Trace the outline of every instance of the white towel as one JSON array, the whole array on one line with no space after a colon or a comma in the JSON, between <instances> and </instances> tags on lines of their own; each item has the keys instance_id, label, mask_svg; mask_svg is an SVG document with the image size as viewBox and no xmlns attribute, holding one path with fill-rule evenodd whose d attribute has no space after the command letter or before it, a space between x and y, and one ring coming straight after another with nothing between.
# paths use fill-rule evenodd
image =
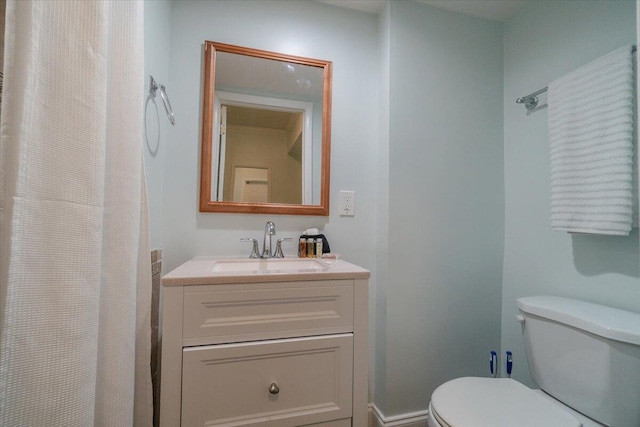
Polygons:
<instances>
[{"instance_id":1,"label":"white towel","mask_svg":"<svg viewBox=\"0 0 640 427\"><path fill-rule=\"evenodd\" d=\"M617 235L628 235L632 226L633 203L632 199L633 145L633 71L631 46L626 46L597 59L551 83L548 92L548 106L549 136L551 155L551 229L572 232Z\"/></svg>"}]
</instances>

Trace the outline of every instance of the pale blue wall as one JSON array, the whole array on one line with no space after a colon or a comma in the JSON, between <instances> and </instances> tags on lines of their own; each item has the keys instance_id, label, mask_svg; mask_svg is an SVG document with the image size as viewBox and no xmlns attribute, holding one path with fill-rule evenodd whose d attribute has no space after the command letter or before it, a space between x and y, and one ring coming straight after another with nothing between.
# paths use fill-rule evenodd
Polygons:
<instances>
[{"instance_id":1,"label":"pale blue wall","mask_svg":"<svg viewBox=\"0 0 640 427\"><path fill-rule=\"evenodd\" d=\"M378 71L379 67L377 31L378 19L375 14L355 11L308 0L292 1L174 1L171 22L170 66L171 100L178 119L176 126L170 129L164 180L164 268L166 272L195 256L204 255L229 256L248 256L250 248L239 240L243 237L262 238L265 221L272 220L276 223L277 237L298 237L305 228L318 227L327 235L332 250L347 260L371 270L371 317L373 326L376 274L376 222L378 146ZM205 40L220 42L333 61L330 216L324 217L198 213L201 101L202 46ZM355 190L355 217L342 217L337 214L339 190ZM297 244L284 245L284 254L294 256L297 252ZM371 347L375 343L371 326Z\"/></svg>"},{"instance_id":2,"label":"pale blue wall","mask_svg":"<svg viewBox=\"0 0 640 427\"><path fill-rule=\"evenodd\" d=\"M560 76L620 46L635 43L635 0L615 0L611 1L555 1L533 2L505 25L504 44L504 93L505 195L506 199L502 334L502 349L514 351L514 377L531 384L523 352L520 328L514 319L516 298L529 295L546 294L573 297L636 311L640 311L640 254L637 228L627 237L614 237L575 235L552 231L550 227L550 174L546 108L527 114L523 106L514 104L515 99L544 87ZM541 95L541 104L546 103L546 95Z\"/></svg>"},{"instance_id":3,"label":"pale blue wall","mask_svg":"<svg viewBox=\"0 0 640 427\"><path fill-rule=\"evenodd\" d=\"M164 76L178 121L175 127L167 126L157 157L146 156L152 209L152 240L164 246L165 272L196 255L245 255L249 249L239 242L240 237L261 237L265 220L275 220L279 237L294 237L303 229L314 226L324 228L333 249L349 260L372 270L371 295L372 381L375 385L374 402L387 416L426 410L432 390L442 382L460 375L486 375L489 350L514 350L516 358L515 377L528 381L520 346L521 337L513 318L517 296L544 293L575 296L637 311L640 306L640 256L637 230L628 238L573 236L550 232L546 109L527 115L515 98L545 86L554 78L622 44L635 42L634 1L610 1L536 1L505 25L442 11L413 1L390 1L381 16L339 8L312 1L174 1L169 14L166 2L146 1L145 14L149 22L165 22L170 14L170 30L145 28L147 69ZM331 199L330 217L305 217L198 213L202 45L205 39L325 59L334 61ZM356 218L337 216L337 197L340 189L356 190ZM170 66L162 55L170 55ZM285 252L296 253L292 245Z\"/></svg>"},{"instance_id":4,"label":"pale blue wall","mask_svg":"<svg viewBox=\"0 0 640 427\"><path fill-rule=\"evenodd\" d=\"M385 372L377 371L386 381L386 401L376 402L387 416L425 410L433 390L443 382L458 376L488 374L488 351L499 349L503 240L502 27L499 23L447 12L416 2L390 1L389 137L388 242L380 251L388 251L388 279L386 283L386 343Z\"/></svg>"},{"instance_id":5,"label":"pale blue wall","mask_svg":"<svg viewBox=\"0 0 640 427\"><path fill-rule=\"evenodd\" d=\"M389 144L390 62L391 24L391 7L388 2L379 17L378 26L380 71L379 92L379 115L378 130L379 134L377 174L376 179L377 191L376 222L376 270L377 274L376 287L374 295L375 309L374 330L375 336L373 357L370 361L374 370L373 381L374 401L379 408L386 408L387 395L386 364L387 298L386 290L389 279L388 273L389 211Z\"/></svg>"},{"instance_id":6,"label":"pale blue wall","mask_svg":"<svg viewBox=\"0 0 640 427\"><path fill-rule=\"evenodd\" d=\"M171 47L171 79L173 108L181 119L170 131L165 179L165 262L170 269L197 255L248 255L249 247L239 241L241 237L261 238L266 220L275 220L278 237L297 237L302 230L311 227L322 228L331 243L331 249L345 256L348 260L374 270L375 222L375 173L377 137L377 17L371 14L343 9L312 1L174 1L172 10ZM315 217L198 213L198 206L201 100L202 47L204 40L209 40L333 61L333 95L331 189L331 213L329 217ZM352 218L337 216L338 194L340 189L356 191L356 216ZM285 254L297 254L297 245L285 245Z\"/></svg>"},{"instance_id":7,"label":"pale blue wall","mask_svg":"<svg viewBox=\"0 0 640 427\"><path fill-rule=\"evenodd\" d=\"M169 76L169 48L171 21L171 1L157 0L144 2L144 11L145 27L144 32L145 54L145 96L148 98L144 99L146 135L143 147L150 213L151 249L162 248L163 232L163 220L164 176L165 160L167 149L167 133L169 125L162 102L158 94L155 99L148 97L149 75L153 75L156 81L166 85L168 93L172 94L172 87L168 80Z\"/></svg>"}]
</instances>

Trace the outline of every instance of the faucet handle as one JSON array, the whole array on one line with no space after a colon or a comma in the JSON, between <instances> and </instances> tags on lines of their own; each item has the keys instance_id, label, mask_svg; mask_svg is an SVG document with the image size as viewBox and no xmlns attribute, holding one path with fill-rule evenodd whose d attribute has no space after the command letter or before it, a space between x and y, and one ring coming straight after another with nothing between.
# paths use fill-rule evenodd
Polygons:
<instances>
[{"instance_id":1,"label":"faucet handle","mask_svg":"<svg viewBox=\"0 0 640 427\"><path fill-rule=\"evenodd\" d=\"M259 258L260 258L259 254L257 253L259 252L258 243L257 239L249 238L241 238L240 240L243 242L253 242L251 255L248 257L252 259Z\"/></svg>"},{"instance_id":2,"label":"faucet handle","mask_svg":"<svg viewBox=\"0 0 640 427\"><path fill-rule=\"evenodd\" d=\"M275 258L284 258L284 255L282 249L282 242L285 241L289 241L294 240L291 238L281 238L277 240L275 252L273 256Z\"/></svg>"}]
</instances>

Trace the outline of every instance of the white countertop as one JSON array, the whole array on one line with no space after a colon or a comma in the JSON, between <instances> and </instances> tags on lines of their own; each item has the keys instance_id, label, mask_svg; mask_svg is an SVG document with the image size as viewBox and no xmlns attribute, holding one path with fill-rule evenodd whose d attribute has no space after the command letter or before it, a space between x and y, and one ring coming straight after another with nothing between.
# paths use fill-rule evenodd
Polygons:
<instances>
[{"instance_id":1,"label":"white countertop","mask_svg":"<svg viewBox=\"0 0 640 427\"><path fill-rule=\"evenodd\" d=\"M261 260L251 260L247 258L217 257L197 257L190 260L163 276L162 281L163 286L199 285L292 281L327 280L346 279L367 279L371 276L369 271L340 259L312 259L317 261L319 268L313 269L289 269L262 271L258 268L254 271L232 271L232 267L227 271L215 271L214 266L222 262L231 265L235 262L239 263L246 262L254 262L259 266ZM269 259L265 262L284 262L291 261L296 262L306 259L294 257L288 257L281 259Z\"/></svg>"}]
</instances>

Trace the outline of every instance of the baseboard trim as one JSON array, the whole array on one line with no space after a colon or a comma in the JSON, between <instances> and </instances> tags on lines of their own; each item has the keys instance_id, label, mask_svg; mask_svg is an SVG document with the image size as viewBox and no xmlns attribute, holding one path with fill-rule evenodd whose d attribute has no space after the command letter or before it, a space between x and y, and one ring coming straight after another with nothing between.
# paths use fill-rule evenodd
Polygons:
<instances>
[{"instance_id":1,"label":"baseboard trim","mask_svg":"<svg viewBox=\"0 0 640 427\"><path fill-rule=\"evenodd\" d=\"M369 427L428 427L428 410L420 411L409 413L391 416L388 417L384 415L380 409L376 407L374 403L369 403Z\"/></svg>"}]
</instances>

